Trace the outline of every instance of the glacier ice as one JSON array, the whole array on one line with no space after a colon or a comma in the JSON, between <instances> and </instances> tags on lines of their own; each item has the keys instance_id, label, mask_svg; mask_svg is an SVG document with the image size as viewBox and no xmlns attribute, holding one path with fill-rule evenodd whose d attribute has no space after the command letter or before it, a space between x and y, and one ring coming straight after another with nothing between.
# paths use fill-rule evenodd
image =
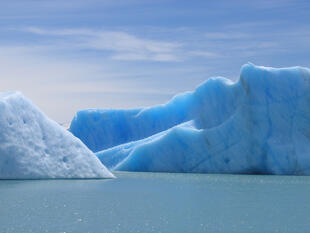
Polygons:
<instances>
[{"instance_id":1,"label":"glacier ice","mask_svg":"<svg viewBox=\"0 0 310 233\"><path fill-rule=\"evenodd\" d=\"M84 142L108 168L118 170L135 171L170 172L216 173L281 174L310 175L310 70L302 67L280 68L273 68L257 66L250 63L242 67L239 81L233 82L224 78L212 78L203 83L192 92L184 93L176 96L166 104L145 108L129 110L108 110L92 109L79 111L71 122L70 131Z\"/></svg>"},{"instance_id":2,"label":"glacier ice","mask_svg":"<svg viewBox=\"0 0 310 233\"><path fill-rule=\"evenodd\" d=\"M33 179L56 178L110 178L115 177L81 141L59 125L45 116L31 101L18 92L11 92L9 93L0 93L0 179Z\"/></svg>"}]
</instances>

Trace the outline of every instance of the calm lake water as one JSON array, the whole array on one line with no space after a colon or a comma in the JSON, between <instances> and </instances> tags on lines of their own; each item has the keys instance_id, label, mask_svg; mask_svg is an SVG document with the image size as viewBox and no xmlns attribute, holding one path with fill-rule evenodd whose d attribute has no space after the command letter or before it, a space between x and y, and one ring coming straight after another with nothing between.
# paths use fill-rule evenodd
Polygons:
<instances>
[{"instance_id":1,"label":"calm lake water","mask_svg":"<svg viewBox=\"0 0 310 233\"><path fill-rule=\"evenodd\" d=\"M147 233L152 232L172 232L176 233L189 232L215 232L243 232L247 233L254 232L260 233L265 232L294 233L310 231L310 177L227 175L147 173L116 173L118 179L104 180L47 180L25 181L0 181L0 233L13 232L19 233L24 232L73 232L90 233L135 232Z\"/></svg>"}]
</instances>

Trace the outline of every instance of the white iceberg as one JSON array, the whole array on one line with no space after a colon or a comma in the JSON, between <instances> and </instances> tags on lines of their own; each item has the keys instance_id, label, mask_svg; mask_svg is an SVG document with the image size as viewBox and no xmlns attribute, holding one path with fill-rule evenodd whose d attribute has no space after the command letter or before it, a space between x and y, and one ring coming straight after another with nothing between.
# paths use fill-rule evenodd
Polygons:
<instances>
[{"instance_id":1,"label":"white iceberg","mask_svg":"<svg viewBox=\"0 0 310 233\"><path fill-rule=\"evenodd\" d=\"M178 95L166 104L147 108L132 110L102 110L96 109L84 110L77 113L70 126L71 132L78 137L95 152L101 150L97 155L106 166L112 169L130 171L175 172L217 173L278 174L310 175L310 70L306 68L296 67L277 69L246 64L242 68L239 80L234 83L224 78L213 78L198 86L195 91Z\"/></svg>"},{"instance_id":2,"label":"white iceberg","mask_svg":"<svg viewBox=\"0 0 310 233\"><path fill-rule=\"evenodd\" d=\"M0 93L0 179L34 179L57 178L111 178L115 177L81 141L59 125L45 116L42 112L20 93L16 92L9 93Z\"/></svg>"}]
</instances>

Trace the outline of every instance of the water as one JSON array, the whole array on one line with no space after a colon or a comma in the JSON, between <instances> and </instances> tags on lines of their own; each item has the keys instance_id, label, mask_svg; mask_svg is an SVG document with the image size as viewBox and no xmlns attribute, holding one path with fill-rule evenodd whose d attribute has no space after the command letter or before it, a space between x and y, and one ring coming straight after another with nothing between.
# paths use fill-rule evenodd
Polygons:
<instances>
[{"instance_id":1,"label":"water","mask_svg":"<svg viewBox=\"0 0 310 233\"><path fill-rule=\"evenodd\" d=\"M192 232L196 233L203 232L246 232L282 232L309 232L310 226L310 177L226 175L146 173L116 173L119 179L107 180L47 180L25 181L0 181L0 232L39 232L79 232L83 233L108 232L140 232L144 233L153 232Z\"/></svg>"}]
</instances>

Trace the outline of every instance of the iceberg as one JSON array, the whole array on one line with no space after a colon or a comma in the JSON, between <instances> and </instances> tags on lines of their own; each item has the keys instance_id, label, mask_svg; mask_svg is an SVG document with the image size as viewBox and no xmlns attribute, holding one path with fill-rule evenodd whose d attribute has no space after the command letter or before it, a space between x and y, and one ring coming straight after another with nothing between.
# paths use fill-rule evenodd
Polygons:
<instances>
[{"instance_id":1,"label":"iceberg","mask_svg":"<svg viewBox=\"0 0 310 233\"><path fill-rule=\"evenodd\" d=\"M113 178L114 176L84 144L77 138L58 124L50 119L44 114L28 99L18 92L11 92L7 93L0 93L0 179L40 179L63 178Z\"/></svg>"},{"instance_id":2,"label":"iceberg","mask_svg":"<svg viewBox=\"0 0 310 233\"><path fill-rule=\"evenodd\" d=\"M166 104L145 108L129 110L113 110L91 109L78 111L71 123L70 131L87 145L107 167L113 170L130 171L207 173L254 174L301 175L310 175L310 69L301 67L274 68L258 66L248 63L242 67L239 80L234 82L222 77L208 79L193 91L184 93L176 96Z\"/></svg>"}]
</instances>

